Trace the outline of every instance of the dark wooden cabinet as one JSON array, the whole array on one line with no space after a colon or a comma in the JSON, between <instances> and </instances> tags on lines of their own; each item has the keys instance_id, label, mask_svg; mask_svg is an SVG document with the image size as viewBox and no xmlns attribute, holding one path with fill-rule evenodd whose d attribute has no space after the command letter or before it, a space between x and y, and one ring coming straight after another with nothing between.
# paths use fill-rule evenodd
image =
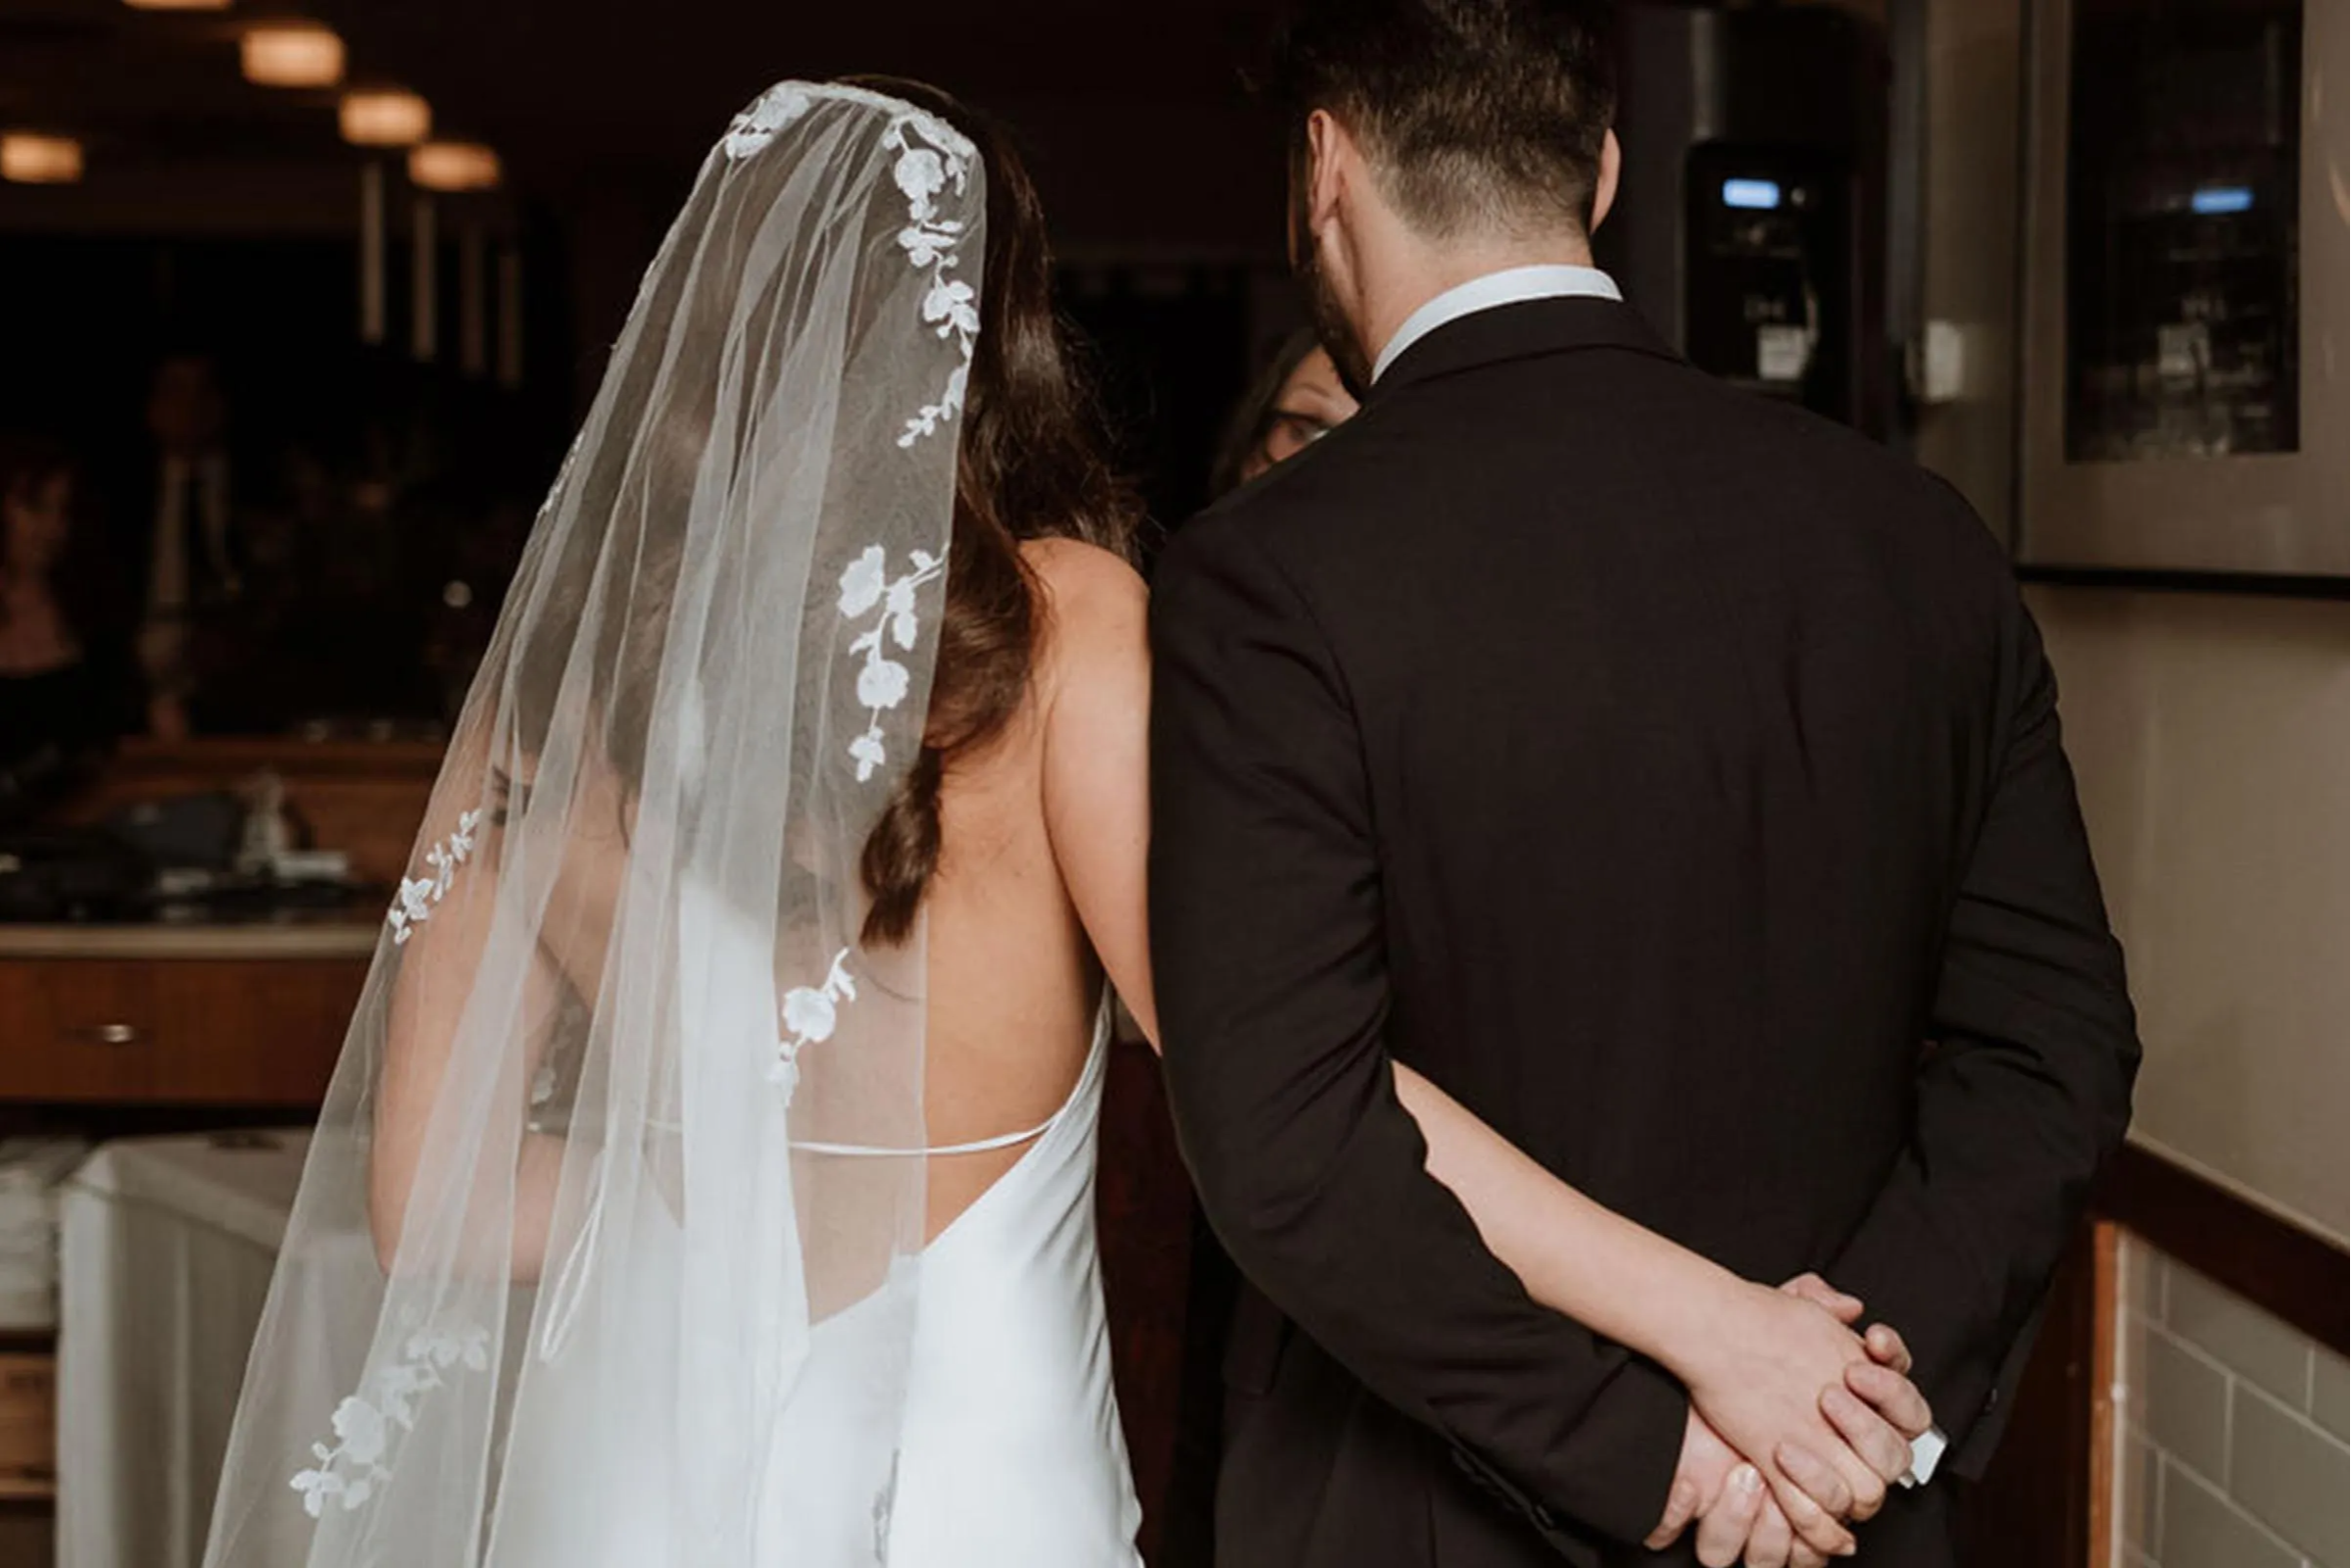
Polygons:
<instances>
[{"instance_id":1,"label":"dark wooden cabinet","mask_svg":"<svg viewBox=\"0 0 2351 1568\"><path fill-rule=\"evenodd\" d=\"M323 1096L367 970L365 957L189 958L83 957L0 958L0 1101L61 1104L153 1104L315 1107Z\"/></svg>"}]
</instances>

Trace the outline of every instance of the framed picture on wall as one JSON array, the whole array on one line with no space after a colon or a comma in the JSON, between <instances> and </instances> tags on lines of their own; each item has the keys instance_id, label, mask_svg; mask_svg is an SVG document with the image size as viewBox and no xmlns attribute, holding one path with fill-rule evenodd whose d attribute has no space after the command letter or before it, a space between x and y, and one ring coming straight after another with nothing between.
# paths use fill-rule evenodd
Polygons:
<instances>
[{"instance_id":1,"label":"framed picture on wall","mask_svg":"<svg viewBox=\"0 0 2351 1568\"><path fill-rule=\"evenodd\" d=\"M2351 485L2347 485L2346 308L2346 25L2341 0L2032 0L2028 97L2018 560L2030 574L2237 579L2245 586L2339 595L2351 566Z\"/></svg>"}]
</instances>

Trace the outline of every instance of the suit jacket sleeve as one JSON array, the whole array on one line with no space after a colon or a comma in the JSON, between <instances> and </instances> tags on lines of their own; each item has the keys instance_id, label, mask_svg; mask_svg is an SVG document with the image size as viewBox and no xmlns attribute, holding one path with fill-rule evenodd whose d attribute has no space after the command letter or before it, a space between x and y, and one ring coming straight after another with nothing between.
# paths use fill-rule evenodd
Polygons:
<instances>
[{"instance_id":1,"label":"suit jacket sleeve","mask_svg":"<svg viewBox=\"0 0 2351 1568\"><path fill-rule=\"evenodd\" d=\"M2120 949L2110 931L2060 734L2055 680L2033 620L2011 588L2006 598L2000 689L2007 732L1947 930L1910 1137L1899 1162L1830 1276L1905 1335L1917 1361L1913 1375L1954 1445L1954 1467L1978 1475L2002 1423L1987 1418L2023 1369L2022 1342L2102 1165L2125 1133L2139 1052Z\"/></svg>"},{"instance_id":2,"label":"suit jacket sleeve","mask_svg":"<svg viewBox=\"0 0 2351 1568\"><path fill-rule=\"evenodd\" d=\"M1630 1543L1656 1528L1678 1458L1688 1400L1671 1377L1534 1302L1486 1246L1451 1193L1424 1172L1425 1144L1396 1095L1384 1032L1389 1008L1380 875L1361 743L1344 678L1304 601L1240 517L1199 523L1161 564L1154 608L1153 834L1151 870L1153 955L1172 1105L1204 1207L1238 1264L1288 1316L1382 1398L1448 1439L1463 1469L1517 1507L1564 1551L1590 1546L1562 1520Z\"/></svg>"}]
</instances>

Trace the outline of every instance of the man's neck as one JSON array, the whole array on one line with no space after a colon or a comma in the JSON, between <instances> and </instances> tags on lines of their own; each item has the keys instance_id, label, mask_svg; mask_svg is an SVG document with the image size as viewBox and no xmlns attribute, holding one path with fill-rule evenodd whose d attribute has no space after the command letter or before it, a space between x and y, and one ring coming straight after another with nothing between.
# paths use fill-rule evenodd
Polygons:
<instances>
[{"instance_id":1,"label":"man's neck","mask_svg":"<svg viewBox=\"0 0 2351 1568\"><path fill-rule=\"evenodd\" d=\"M1406 321L1431 301L1463 285L1499 272L1534 267L1592 267L1593 259L1589 244L1580 239L1554 238L1537 242L1458 248L1425 247L1401 257L1393 268L1367 278L1364 341L1374 363Z\"/></svg>"}]
</instances>

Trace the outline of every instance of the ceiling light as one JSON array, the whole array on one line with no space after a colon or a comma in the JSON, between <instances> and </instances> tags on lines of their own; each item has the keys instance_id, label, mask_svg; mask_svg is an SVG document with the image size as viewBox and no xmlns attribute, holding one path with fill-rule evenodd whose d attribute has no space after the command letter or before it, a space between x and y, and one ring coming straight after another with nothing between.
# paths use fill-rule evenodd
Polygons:
<instances>
[{"instance_id":1,"label":"ceiling light","mask_svg":"<svg viewBox=\"0 0 2351 1568\"><path fill-rule=\"evenodd\" d=\"M83 171L83 148L77 140L67 137L21 132L0 133L0 179L26 184L68 184L80 180Z\"/></svg>"},{"instance_id":2,"label":"ceiling light","mask_svg":"<svg viewBox=\"0 0 2351 1568\"><path fill-rule=\"evenodd\" d=\"M339 118L341 133L345 140L359 146L381 147L413 146L430 134L432 113L424 98L401 89L372 89L347 92L341 100Z\"/></svg>"},{"instance_id":3,"label":"ceiling light","mask_svg":"<svg viewBox=\"0 0 2351 1568\"><path fill-rule=\"evenodd\" d=\"M424 189L443 192L482 191L495 188L501 180L501 163L493 148L477 143L450 141L430 141L413 148L409 156L409 174L413 183Z\"/></svg>"},{"instance_id":4,"label":"ceiling light","mask_svg":"<svg viewBox=\"0 0 2351 1568\"><path fill-rule=\"evenodd\" d=\"M346 56L341 38L327 27L309 24L272 24L256 26L244 32L240 44L242 70L247 80L257 85L289 88L314 88L333 86L342 80Z\"/></svg>"},{"instance_id":5,"label":"ceiling light","mask_svg":"<svg viewBox=\"0 0 2351 1568\"><path fill-rule=\"evenodd\" d=\"M134 9L153 11L201 12L227 10L232 0L126 0L127 4Z\"/></svg>"}]
</instances>

